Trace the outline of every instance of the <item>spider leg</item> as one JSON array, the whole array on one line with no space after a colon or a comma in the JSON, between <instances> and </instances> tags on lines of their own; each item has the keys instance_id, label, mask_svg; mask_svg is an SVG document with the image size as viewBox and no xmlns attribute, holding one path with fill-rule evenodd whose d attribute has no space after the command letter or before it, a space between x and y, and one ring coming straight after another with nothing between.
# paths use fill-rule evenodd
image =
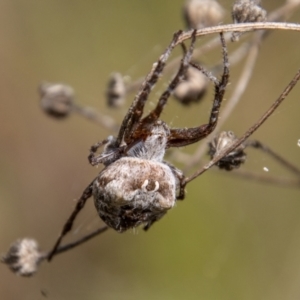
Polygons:
<instances>
[{"instance_id":1,"label":"spider leg","mask_svg":"<svg viewBox=\"0 0 300 300\"><path fill-rule=\"evenodd\" d=\"M184 174L180 170L173 166L169 164L168 164L177 180L178 188L178 195L176 197L177 200L184 200L185 198L185 186L186 186L185 182L185 178Z\"/></svg>"},{"instance_id":2,"label":"spider leg","mask_svg":"<svg viewBox=\"0 0 300 300\"><path fill-rule=\"evenodd\" d=\"M197 30L194 30L194 31L191 38L191 44L188 50L188 52L186 49L184 45L185 44L181 44L184 52L184 57L182 58L180 66L178 71L176 75L169 85L167 89L161 96L158 101L157 105L154 110L153 110L142 120L142 124L153 124L159 118L162 111L167 102L168 99L177 86L183 79L186 74L187 70L189 66L192 55L193 52L196 39L196 34Z\"/></svg>"},{"instance_id":3,"label":"spider leg","mask_svg":"<svg viewBox=\"0 0 300 300\"><path fill-rule=\"evenodd\" d=\"M63 227L63 229L60 234L60 235L52 249L49 253L48 256L48 261L50 261L57 251L63 238L67 233L71 231L74 221L76 218L78 214L82 209L84 206L86 202L92 195L93 186L94 180L93 180L84 191L81 196L78 200L76 205L72 213L68 219Z\"/></svg>"},{"instance_id":4,"label":"spider leg","mask_svg":"<svg viewBox=\"0 0 300 300\"><path fill-rule=\"evenodd\" d=\"M197 69L204 74L207 78L213 82L216 86L220 84L219 80L209 71L204 68L204 67L199 64L194 62L190 62L190 65L195 68Z\"/></svg>"},{"instance_id":5,"label":"spider leg","mask_svg":"<svg viewBox=\"0 0 300 300\"><path fill-rule=\"evenodd\" d=\"M95 166L101 163L105 165L106 166L118 159L124 149L124 147L117 147L116 144L116 140L113 136L109 136L108 138L91 146L90 151L90 153L88 157L89 163L93 166ZM96 154L98 148L103 145L105 145L105 147L101 154L97 155Z\"/></svg>"},{"instance_id":6,"label":"spider leg","mask_svg":"<svg viewBox=\"0 0 300 300\"><path fill-rule=\"evenodd\" d=\"M208 124L200 125L202 126L192 128L176 129L172 129L168 141L168 147L180 147L192 144L202 139L211 133L215 128L217 124L219 114L221 105L229 78L229 66L227 50L223 33L220 33L220 38L222 46L223 60L223 73L220 81L216 81L209 76L207 77L214 82L215 88L215 94Z\"/></svg>"},{"instance_id":7,"label":"spider leg","mask_svg":"<svg viewBox=\"0 0 300 300\"><path fill-rule=\"evenodd\" d=\"M141 118L143 113L144 106L147 100L151 90L158 80L160 75L163 70L167 60L170 56L171 52L176 45L178 40L182 33L182 31L179 31L174 34L172 41L165 51L160 57L158 61L154 64L152 69L145 79L142 85L126 115L124 118L116 141L118 146L124 141L126 142L129 138L134 128Z\"/></svg>"},{"instance_id":8,"label":"spider leg","mask_svg":"<svg viewBox=\"0 0 300 300\"><path fill-rule=\"evenodd\" d=\"M177 200L184 200L185 196L185 177L182 171L174 166L168 162L167 161L163 161L164 164L168 165L176 179L177 183L178 194L176 197Z\"/></svg>"},{"instance_id":9,"label":"spider leg","mask_svg":"<svg viewBox=\"0 0 300 300\"><path fill-rule=\"evenodd\" d=\"M185 177L183 176L180 180L179 193L177 197L176 196L177 200L184 200L185 198L185 185L186 187Z\"/></svg>"},{"instance_id":10,"label":"spider leg","mask_svg":"<svg viewBox=\"0 0 300 300\"><path fill-rule=\"evenodd\" d=\"M97 150L102 146L105 145L111 141L111 137L108 137L108 138L91 146L90 151L90 153L88 157L89 163L93 166L94 166L101 163L100 159L101 157L101 155L96 155Z\"/></svg>"}]
</instances>

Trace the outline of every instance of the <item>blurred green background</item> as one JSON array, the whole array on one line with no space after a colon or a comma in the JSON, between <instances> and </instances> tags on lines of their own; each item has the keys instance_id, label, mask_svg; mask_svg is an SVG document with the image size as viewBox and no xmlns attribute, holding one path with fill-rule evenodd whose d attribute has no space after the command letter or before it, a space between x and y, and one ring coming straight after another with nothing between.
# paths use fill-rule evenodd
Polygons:
<instances>
[{"instance_id":1,"label":"blurred green background","mask_svg":"<svg viewBox=\"0 0 300 300\"><path fill-rule=\"evenodd\" d=\"M126 110L112 111L105 107L104 94L106 81L111 71L118 71L135 79L146 74L170 40L174 31L184 27L181 17L182 0L118 0L103 1L57 0L0 0L0 238L0 251L5 252L13 241L20 237L35 237L44 250L51 247L82 190L100 171L89 165L86 159L90 145L105 138L109 133L97 126L77 116L58 122L44 115L38 105L37 85L43 80L68 83L75 88L78 101L84 105L93 106L120 121ZM57 256L51 264L44 263L37 274L31 279L17 277L4 266L0 266L0 300L43 299L45 294L48 299L223 299L300 299L300 190L265 184L232 177L228 173L209 171L189 185L186 201L181 202L146 234L141 230L120 234L111 231L70 252ZM240 135L257 120L276 98L294 75L300 66L300 34L290 32L274 32L262 45L254 75L242 100L224 127ZM296 145L300 136L300 85L298 85L285 102L272 117L254 136L300 166L300 148ZM194 126L207 120L210 100L205 103L184 109L172 100L162 117L173 126ZM74 239L101 225L91 201L77 223L68 240ZM270 175L290 176L264 155L250 150L246 168L264 174L263 167L268 166ZM231 84L228 89L228 98L238 78L240 67L233 67L231 75ZM202 57L203 61L210 63L220 60L220 49ZM280 6L284 1L265 0L264 4L268 11ZM231 1L221 1L227 10L226 21L230 21ZM163 87L153 92L151 100L155 100ZM289 21L300 21L299 10ZM192 153L195 147L191 146L183 150Z\"/></svg>"}]
</instances>

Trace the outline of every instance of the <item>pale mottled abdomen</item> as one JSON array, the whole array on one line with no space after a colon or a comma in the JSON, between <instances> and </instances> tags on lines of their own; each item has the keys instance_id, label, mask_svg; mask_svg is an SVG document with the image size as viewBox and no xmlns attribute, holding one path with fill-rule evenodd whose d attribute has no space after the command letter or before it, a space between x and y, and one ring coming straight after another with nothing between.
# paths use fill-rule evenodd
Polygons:
<instances>
[{"instance_id":1,"label":"pale mottled abdomen","mask_svg":"<svg viewBox=\"0 0 300 300\"><path fill-rule=\"evenodd\" d=\"M176 199L176 180L170 168L165 164L155 161L131 157L124 157L111 164L102 171L94 183L93 192L95 205L99 215L105 223L116 230L121 232L145 223L146 229L154 222L163 216L168 210L174 206Z\"/></svg>"}]
</instances>

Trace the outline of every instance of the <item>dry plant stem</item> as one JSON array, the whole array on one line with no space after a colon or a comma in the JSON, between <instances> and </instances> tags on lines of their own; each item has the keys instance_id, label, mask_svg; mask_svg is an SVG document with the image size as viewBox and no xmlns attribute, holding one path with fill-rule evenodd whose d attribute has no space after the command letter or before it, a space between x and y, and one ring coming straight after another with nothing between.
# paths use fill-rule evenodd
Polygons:
<instances>
[{"instance_id":1,"label":"dry plant stem","mask_svg":"<svg viewBox=\"0 0 300 300\"><path fill-rule=\"evenodd\" d=\"M252 141L248 141L245 143L247 148L249 146L262 151L269 155L275 160L279 163L285 168L289 171L296 175L300 177L300 169L295 166L284 158L265 145L258 141L254 140Z\"/></svg>"},{"instance_id":2,"label":"dry plant stem","mask_svg":"<svg viewBox=\"0 0 300 300\"><path fill-rule=\"evenodd\" d=\"M300 1L296 1L292 2L287 2L281 7L271 12L268 16L268 22L276 22L283 18L284 17L286 17L294 12L297 7L300 6ZM194 57L204 54L208 52L217 47L218 47L219 43L218 42L218 38L214 38L206 44L199 48L194 50ZM174 59L176 60L169 62L169 67L173 67L180 60L178 59ZM224 35L226 41L230 40L231 36L232 35ZM166 69L167 71L168 67L167 65ZM251 23L254 24L259 24L257 23Z\"/></svg>"},{"instance_id":3,"label":"dry plant stem","mask_svg":"<svg viewBox=\"0 0 300 300\"><path fill-rule=\"evenodd\" d=\"M114 119L97 111L92 108L86 107L82 107L78 105L74 105L73 110L75 112L79 114L85 118L99 124L104 128L110 131L114 131L114 132L118 130L119 126L114 120Z\"/></svg>"},{"instance_id":4,"label":"dry plant stem","mask_svg":"<svg viewBox=\"0 0 300 300\"><path fill-rule=\"evenodd\" d=\"M48 261L50 261L57 251L64 236L70 231L71 231L73 223L79 212L81 211L85 204L87 200L91 197L94 180L93 180L84 191L78 201L71 215L68 219L63 228L53 248L49 253L48 257Z\"/></svg>"},{"instance_id":5,"label":"dry plant stem","mask_svg":"<svg viewBox=\"0 0 300 300\"><path fill-rule=\"evenodd\" d=\"M196 178L197 177L202 174L213 166L220 160L225 156L235 149L250 137L272 114L283 101L287 96L296 84L300 78L300 68L297 73L279 97L260 119L248 130L246 131L244 135L231 145L223 150L219 155L214 158L207 164L202 168L196 172L191 176L186 178L185 181L185 185Z\"/></svg>"},{"instance_id":6,"label":"dry plant stem","mask_svg":"<svg viewBox=\"0 0 300 300\"><path fill-rule=\"evenodd\" d=\"M280 20L281 18L286 17L294 12L295 9L300 5L300 1L295 1L293 2L287 2L281 7L275 10L269 14L268 19L269 22L275 22ZM199 48L195 49L193 56L195 58L213 50L215 48L219 46L219 37L214 38ZM129 93L137 90L140 86L144 80L144 77L143 77L130 84L127 88L126 93ZM177 65L181 58L174 58L165 68L165 72L168 73L172 72ZM231 39L231 34L225 34L224 37L227 42ZM232 58L231 60L230 60L233 65Z\"/></svg>"},{"instance_id":7,"label":"dry plant stem","mask_svg":"<svg viewBox=\"0 0 300 300\"><path fill-rule=\"evenodd\" d=\"M52 254L52 257L62 253L70 250L82 244L99 235L107 231L109 228L108 226L104 226L100 228L99 228L91 233L71 243L58 247L55 253ZM41 257L41 261L49 258L51 252L47 253L46 253Z\"/></svg>"},{"instance_id":8,"label":"dry plant stem","mask_svg":"<svg viewBox=\"0 0 300 300\"><path fill-rule=\"evenodd\" d=\"M200 29L196 31L196 37L204 36L217 33L226 32L234 32L232 31L240 32L244 32L256 30L283 30L296 31L300 31L300 24L293 23L279 22L259 22L255 23L232 24L222 25ZM177 45L185 41L186 40L191 38L193 31L194 30L190 30L181 34L176 44Z\"/></svg>"},{"instance_id":9,"label":"dry plant stem","mask_svg":"<svg viewBox=\"0 0 300 300\"><path fill-rule=\"evenodd\" d=\"M238 176L240 178L254 180L264 183L274 184L287 187L300 188L300 179L284 178L276 176L265 175L243 170L235 170L228 175ZM286 169L300 178L300 169L295 166L284 158L265 145L258 141L252 140L254 141L246 141L245 143L246 147L252 147L258 150L260 150L271 156L274 160L280 164Z\"/></svg>"},{"instance_id":10,"label":"dry plant stem","mask_svg":"<svg viewBox=\"0 0 300 300\"><path fill-rule=\"evenodd\" d=\"M286 187L290 187L299 188L300 184L300 179L290 179L274 176L267 175L263 175L253 172L247 170L239 170L235 170L226 174L236 176L238 176L243 179L247 179L254 180L265 183L274 184L280 185ZM300 178L300 169L265 145L258 141L252 140L254 141L245 141L246 147L252 147L256 149L260 150L269 155L286 169ZM192 157L188 155L181 152L176 152L176 158L178 162L184 163Z\"/></svg>"}]
</instances>

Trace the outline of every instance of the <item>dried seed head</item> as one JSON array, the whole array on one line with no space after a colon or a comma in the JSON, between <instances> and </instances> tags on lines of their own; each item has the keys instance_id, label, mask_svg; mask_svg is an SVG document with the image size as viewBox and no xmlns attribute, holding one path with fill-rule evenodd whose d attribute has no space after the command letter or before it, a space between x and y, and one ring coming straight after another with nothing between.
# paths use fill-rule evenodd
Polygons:
<instances>
[{"instance_id":1,"label":"dried seed head","mask_svg":"<svg viewBox=\"0 0 300 300\"><path fill-rule=\"evenodd\" d=\"M234 4L232 10L232 17L234 22L236 23L257 22L261 22L266 20L266 14L267 16L266 10L263 9L260 4L262 2L259 0L236 0Z\"/></svg>"},{"instance_id":2,"label":"dried seed head","mask_svg":"<svg viewBox=\"0 0 300 300\"><path fill-rule=\"evenodd\" d=\"M193 102L198 102L202 99L206 92L207 91L208 81L207 77L201 72L195 68L191 66L190 66L187 71L184 79L176 88L173 95L180 102L185 105L189 105Z\"/></svg>"},{"instance_id":3,"label":"dried seed head","mask_svg":"<svg viewBox=\"0 0 300 300\"><path fill-rule=\"evenodd\" d=\"M110 77L107 85L107 89L106 93L107 103L109 107L118 108L122 106L125 103L126 89L123 77L120 73L112 73Z\"/></svg>"},{"instance_id":4,"label":"dried seed head","mask_svg":"<svg viewBox=\"0 0 300 300\"><path fill-rule=\"evenodd\" d=\"M224 157L216 164L220 169L224 169L228 171L229 171L235 168L239 168L241 164L245 162L246 158L246 153L244 152L245 146L246 145L242 144L241 145ZM223 131L217 136L208 144L209 146L209 152L208 154L210 155L211 159L220 154L220 152L224 150L225 148L229 146L237 140L237 138L232 131Z\"/></svg>"},{"instance_id":5,"label":"dried seed head","mask_svg":"<svg viewBox=\"0 0 300 300\"><path fill-rule=\"evenodd\" d=\"M186 26L190 29L200 29L206 27L213 26L219 24L223 20L224 14L224 10L217 1L213 0L187 0L183 8L183 16L185 20Z\"/></svg>"},{"instance_id":6,"label":"dried seed head","mask_svg":"<svg viewBox=\"0 0 300 300\"><path fill-rule=\"evenodd\" d=\"M38 265L41 260L42 256L38 248L38 244L35 240L27 238L23 238L25 239L18 240L13 244L11 246L8 252L1 260L3 263L7 264L12 271L18 275L23 276L32 276L37 270Z\"/></svg>"},{"instance_id":7,"label":"dried seed head","mask_svg":"<svg viewBox=\"0 0 300 300\"><path fill-rule=\"evenodd\" d=\"M74 91L71 87L67 85L54 83L55 84L49 83L42 83L39 87L39 91L41 99L40 101L42 109L49 115L56 118L63 118L68 116L72 110L74 105Z\"/></svg>"},{"instance_id":8,"label":"dried seed head","mask_svg":"<svg viewBox=\"0 0 300 300\"><path fill-rule=\"evenodd\" d=\"M267 13L265 9L262 8L260 4L262 2L259 0L236 0L232 8L232 18L235 23L257 22L262 22L266 21L267 17ZM233 32L232 37L232 41L236 41L238 40L241 33L235 32Z\"/></svg>"}]
</instances>

